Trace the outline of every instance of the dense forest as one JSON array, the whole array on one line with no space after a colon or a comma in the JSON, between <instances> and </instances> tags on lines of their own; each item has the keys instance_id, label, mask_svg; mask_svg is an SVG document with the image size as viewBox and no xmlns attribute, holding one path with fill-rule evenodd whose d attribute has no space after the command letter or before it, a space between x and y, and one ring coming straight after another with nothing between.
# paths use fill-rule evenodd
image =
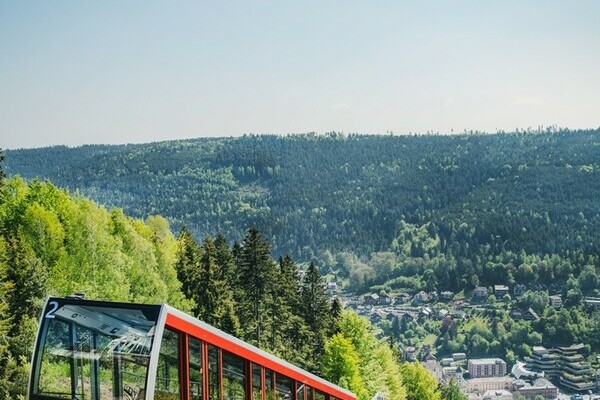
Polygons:
<instances>
[{"instance_id":1,"label":"dense forest","mask_svg":"<svg viewBox=\"0 0 600 400\"><path fill-rule=\"evenodd\" d=\"M379 391L391 399L448 399L461 398L454 385L439 387L432 376L419 364L400 364L397 351L375 337L369 322L352 312L343 311L338 301L330 302L324 291L324 280L315 264L310 264L302 275L290 255L272 259L270 244L256 228L248 230L242 240L230 245L222 234L213 239L208 235L200 244L184 227L176 237L163 217L151 216L144 220L128 217L118 208L107 209L81 196L73 197L50 183L36 180L26 182L19 178L6 179L0 167L0 399L23 399L27 384L30 357L38 318L45 296L86 292L86 298L152 303L167 302L247 341L321 375L357 393L360 400L368 400Z\"/></svg>"},{"instance_id":2,"label":"dense forest","mask_svg":"<svg viewBox=\"0 0 600 400\"><path fill-rule=\"evenodd\" d=\"M321 267L354 279L355 288L367 288L398 276L387 276L386 261L382 273L380 260L393 251L392 269L409 271L397 259L437 257L439 266L435 282L430 275L427 281L457 290L474 284L473 275L484 285L530 278L516 273L526 256L541 260L555 256L570 263L571 267L536 275L536 279L565 278L587 265L597 265L600 243L600 130L550 130L542 132L408 136L367 136L332 133L327 135L261 136L176 141L137 145L64 147L6 151L6 174L51 180L56 185L84 195L106 205L121 207L128 214L141 219L157 213L165 216L176 231L185 225L196 239L220 233L231 240L242 240L247 228L255 225L272 244L273 255L290 253L298 261L314 261ZM489 263L504 265L492 274L488 273ZM417 272L433 269L416 266Z\"/></svg>"}]
</instances>

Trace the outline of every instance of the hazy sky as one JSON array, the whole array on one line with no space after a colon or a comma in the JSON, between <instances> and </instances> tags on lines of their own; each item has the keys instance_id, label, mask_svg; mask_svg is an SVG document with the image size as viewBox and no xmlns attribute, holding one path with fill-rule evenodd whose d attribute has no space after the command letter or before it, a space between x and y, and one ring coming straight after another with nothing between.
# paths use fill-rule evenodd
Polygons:
<instances>
[{"instance_id":1,"label":"hazy sky","mask_svg":"<svg viewBox=\"0 0 600 400\"><path fill-rule=\"evenodd\" d=\"M471 1L296 1L26 1L0 0L0 148L35 147L58 144L146 142L179 138L240 135L244 133L285 133L341 131L366 133L409 132L513 129L555 124L574 128L600 126L600 1L529 1L525 0Z\"/></svg>"}]
</instances>

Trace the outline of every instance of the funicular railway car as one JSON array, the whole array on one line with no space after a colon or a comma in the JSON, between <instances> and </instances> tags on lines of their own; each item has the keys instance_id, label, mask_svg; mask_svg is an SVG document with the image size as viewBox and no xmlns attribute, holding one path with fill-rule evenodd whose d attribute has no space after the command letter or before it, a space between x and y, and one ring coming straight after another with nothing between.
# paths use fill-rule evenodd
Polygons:
<instances>
[{"instance_id":1,"label":"funicular railway car","mask_svg":"<svg viewBox=\"0 0 600 400\"><path fill-rule=\"evenodd\" d=\"M148 305L92 301L75 298L48 298L40 322L33 359L28 394L29 400L55 400L60 399L83 400L333 400L356 400L354 394L265 352L167 305Z\"/></svg>"}]
</instances>

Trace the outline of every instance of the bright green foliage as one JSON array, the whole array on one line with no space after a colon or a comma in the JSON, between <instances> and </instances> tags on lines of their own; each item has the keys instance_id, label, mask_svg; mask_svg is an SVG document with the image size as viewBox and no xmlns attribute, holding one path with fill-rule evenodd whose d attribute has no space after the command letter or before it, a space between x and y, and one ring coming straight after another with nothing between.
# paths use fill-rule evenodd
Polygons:
<instances>
[{"instance_id":1,"label":"bright green foliage","mask_svg":"<svg viewBox=\"0 0 600 400\"><path fill-rule=\"evenodd\" d=\"M375 357L380 363L383 374L385 385L382 389L378 389L384 394L384 399L397 400L405 400L407 396L406 388L403 383L399 364L393 350L386 345L380 343L376 351Z\"/></svg>"},{"instance_id":2,"label":"bright green foliage","mask_svg":"<svg viewBox=\"0 0 600 400\"><path fill-rule=\"evenodd\" d=\"M339 323L339 333L336 334L327 342L323 368L325 376L335 383L351 386L358 381L353 376L353 362L355 353L358 357L358 376L362 382L361 389L353 389L361 400L371 399L376 393L381 392L388 398L398 400L406 399L406 392L400 374L400 369L393 352L385 341L378 341L371 330L370 323L365 319L350 311L343 311ZM337 365L335 360L339 360L343 364Z\"/></svg>"},{"instance_id":3,"label":"bright green foliage","mask_svg":"<svg viewBox=\"0 0 600 400\"><path fill-rule=\"evenodd\" d=\"M423 366L418 362L413 362L411 363L403 363L401 366L401 376L407 392L407 400L441 400L441 393L438 387L438 382L434 376Z\"/></svg>"},{"instance_id":4,"label":"bright green foliage","mask_svg":"<svg viewBox=\"0 0 600 400\"><path fill-rule=\"evenodd\" d=\"M361 399L366 398L367 394L362 381L359 366L359 357L351 341L341 334L336 334L326 343L323 364L323 373L330 381L338 383L356 394Z\"/></svg>"},{"instance_id":5,"label":"bright green foliage","mask_svg":"<svg viewBox=\"0 0 600 400\"><path fill-rule=\"evenodd\" d=\"M127 217L119 210L107 210L86 199L71 197L51 184L37 181L26 183L17 178L2 181L0 191L0 400L18 398L25 391L31 348L43 299L47 294L66 295L84 291L86 298L142 302L167 302L178 308L189 310L192 304L182 295L174 266L177 243L164 219L152 216L145 222Z\"/></svg>"}]
</instances>

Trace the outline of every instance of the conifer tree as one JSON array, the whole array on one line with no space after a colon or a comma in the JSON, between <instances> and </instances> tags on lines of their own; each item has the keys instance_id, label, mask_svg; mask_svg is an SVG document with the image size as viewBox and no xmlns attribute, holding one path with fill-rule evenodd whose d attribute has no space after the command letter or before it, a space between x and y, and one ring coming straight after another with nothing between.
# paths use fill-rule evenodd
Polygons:
<instances>
[{"instance_id":1,"label":"conifer tree","mask_svg":"<svg viewBox=\"0 0 600 400\"><path fill-rule=\"evenodd\" d=\"M2 167L2 162L3 162L5 157L4 156L2 152L2 148L0 148L0 182L1 184L5 177L5 175L4 171Z\"/></svg>"},{"instance_id":2,"label":"conifer tree","mask_svg":"<svg viewBox=\"0 0 600 400\"><path fill-rule=\"evenodd\" d=\"M21 328L23 328L22 323L27 317L36 318L41 311L43 298L47 291L48 272L36 256L33 250L25 240L19 230L15 237L9 237L7 244L7 262L9 266L7 270L7 280L12 283L12 289L8 298L9 308L13 317L13 328L10 332L11 336L17 336ZM21 349L26 352L29 349Z\"/></svg>"},{"instance_id":3,"label":"conifer tree","mask_svg":"<svg viewBox=\"0 0 600 400\"><path fill-rule=\"evenodd\" d=\"M219 280L215 257L216 250L212 238L206 237L203 244L200 262L199 274L197 278L197 285L194 289L196 304L196 313L198 318L212 325L218 325L218 310L221 299L219 297L222 291L224 283Z\"/></svg>"},{"instance_id":4,"label":"conifer tree","mask_svg":"<svg viewBox=\"0 0 600 400\"><path fill-rule=\"evenodd\" d=\"M302 315L309 329L313 335L312 345L313 343L312 354L314 363L310 368L316 372L320 370L320 359L323 352L328 328L330 325L328 300L325 290L325 284L315 264L311 262L303 280L301 292L301 305Z\"/></svg>"},{"instance_id":5,"label":"conifer tree","mask_svg":"<svg viewBox=\"0 0 600 400\"><path fill-rule=\"evenodd\" d=\"M286 350L289 339L284 336L290 332L289 325L298 323L292 318L299 315L299 293L300 285L297 266L288 254L284 257L280 257L276 271L276 275L272 287L272 296L268 297L267 309L268 315L268 324L270 325L269 340L269 349L276 354L280 355L289 354ZM300 323L304 323L301 318Z\"/></svg>"},{"instance_id":6,"label":"conifer tree","mask_svg":"<svg viewBox=\"0 0 600 400\"><path fill-rule=\"evenodd\" d=\"M322 332L323 328L329 325L329 308L327 296L325 290L325 284L315 264L311 262L302 282L301 297L303 315L310 329L314 332Z\"/></svg>"},{"instance_id":7,"label":"conifer tree","mask_svg":"<svg viewBox=\"0 0 600 400\"><path fill-rule=\"evenodd\" d=\"M235 303L232 296L231 296L223 302L223 313L221 317L220 316L219 328L228 333L234 336L239 337L241 336L241 328L238 316L237 316L235 307Z\"/></svg>"},{"instance_id":8,"label":"conifer tree","mask_svg":"<svg viewBox=\"0 0 600 400\"><path fill-rule=\"evenodd\" d=\"M240 259L242 251L242 245L237 241L235 241L233 245L231 250L233 258L234 264L236 267L239 266Z\"/></svg>"},{"instance_id":9,"label":"conifer tree","mask_svg":"<svg viewBox=\"0 0 600 400\"><path fill-rule=\"evenodd\" d=\"M286 360L305 369L309 369L314 363L311 354L312 350L311 345L311 340L312 334L309 330L303 318L297 315L291 315L284 327L282 342L282 350L280 353L281 357Z\"/></svg>"},{"instance_id":10,"label":"conifer tree","mask_svg":"<svg viewBox=\"0 0 600 400\"><path fill-rule=\"evenodd\" d=\"M235 308L233 296L231 289L227 281L223 278L224 274L217 262L217 251L215 243L211 237L206 237L202 249L203 250L200 262L199 276L197 282L197 286L194 291L196 293L197 311L198 317L208 323L235 335L239 334L239 322L235 313Z\"/></svg>"},{"instance_id":11,"label":"conifer tree","mask_svg":"<svg viewBox=\"0 0 600 400\"><path fill-rule=\"evenodd\" d=\"M25 360L30 360L37 319L41 310L43 298L47 289L48 271L44 269L42 264L21 233L19 230L14 236L8 236L6 241L0 235L0 299L4 305L0 309L0 344L0 394L1 398L16 398L21 394L26 384L28 372Z\"/></svg>"},{"instance_id":12,"label":"conifer tree","mask_svg":"<svg viewBox=\"0 0 600 400\"><path fill-rule=\"evenodd\" d=\"M235 260L232 251L229 247L226 239L220 232L214 241L216 252L215 258L221 274L220 279L226 281L230 286L234 286L235 270Z\"/></svg>"},{"instance_id":13,"label":"conifer tree","mask_svg":"<svg viewBox=\"0 0 600 400\"><path fill-rule=\"evenodd\" d=\"M177 276L182 285L182 291L186 297L192 299L194 295L195 290L198 285L196 281L198 279L201 254L201 248L187 227L183 227L180 233L178 241L179 243L176 266ZM198 310L194 310L195 315Z\"/></svg>"},{"instance_id":14,"label":"conifer tree","mask_svg":"<svg viewBox=\"0 0 600 400\"><path fill-rule=\"evenodd\" d=\"M298 268L290 255L288 255L279 258L279 294L278 292L279 301L284 302L287 304L294 314L299 314L300 298L300 285L301 283L299 277Z\"/></svg>"},{"instance_id":15,"label":"conifer tree","mask_svg":"<svg viewBox=\"0 0 600 400\"><path fill-rule=\"evenodd\" d=\"M343 309L342 304L339 299L339 298L335 297L331 303L330 312L329 310L330 325L328 331L328 336L330 337L339 332L340 329L339 324L341 320L341 317Z\"/></svg>"},{"instance_id":16,"label":"conifer tree","mask_svg":"<svg viewBox=\"0 0 600 400\"><path fill-rule=\"evenodd\" d=\"M251 228L244 239L239 254L237 272L238 270L238 289L236 293L238 298L240 322L243 328L243 335L245 340L260 347L266 342L263 331L270 321L266 321L266 310L268 302L272 300L276 269L274 263L270 256L270 246L257 228Z\"/></svg>"}]
</instances>

